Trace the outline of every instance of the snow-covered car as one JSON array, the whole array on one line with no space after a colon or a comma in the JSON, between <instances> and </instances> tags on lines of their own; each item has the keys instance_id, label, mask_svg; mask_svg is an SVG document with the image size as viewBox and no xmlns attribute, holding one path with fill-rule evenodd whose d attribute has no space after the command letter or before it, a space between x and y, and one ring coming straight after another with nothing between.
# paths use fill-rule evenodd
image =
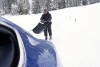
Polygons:
<instances>
[{"instance_id":1,"label":"snow-covered car","mask_svg":"<svg viewBox=\"0 0 100 67\"><path fill-rule=\"evenodd\" d=\"M8 20L1 17L0 18L0 67L57 67L57 61L56 52L54 47L52 43L47 41L38 39L34 37L29 33L20 27Z\"/></svg>"}]
</instances>

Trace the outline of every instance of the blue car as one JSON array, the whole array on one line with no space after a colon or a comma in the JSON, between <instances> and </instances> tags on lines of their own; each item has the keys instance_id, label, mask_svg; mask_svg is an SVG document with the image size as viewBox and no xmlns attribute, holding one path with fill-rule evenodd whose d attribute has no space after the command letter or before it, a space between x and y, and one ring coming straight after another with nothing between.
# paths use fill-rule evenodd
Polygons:
<instances>
[{"instance_id":1,"label":"blue car","mask_svg":"<svg viewBox=\"0 0 100 67\"><path fill-rule=\"evenodd\" d=\"M52 43L47 41L38 39L33 36L29 33L20 27L8 20L1 17L0 18L0 67L57 67L57 61L56 52Z\"/></svg>"}]
</instances>

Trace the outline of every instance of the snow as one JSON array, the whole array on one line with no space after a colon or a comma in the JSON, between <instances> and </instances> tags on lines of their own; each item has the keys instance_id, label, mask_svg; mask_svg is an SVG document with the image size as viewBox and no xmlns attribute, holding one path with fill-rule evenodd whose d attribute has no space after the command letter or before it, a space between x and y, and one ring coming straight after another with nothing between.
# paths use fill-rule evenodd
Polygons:
<instances>
[{"instance_id":1,"label":"snow","mask_svg":"<svg viewBox=\"0 0 100 67\"><path fill-rule=\"evenodd\" d=\"M95 4L86 6L84 6L76 7L63 9L49 12L51 13L53 18L52 21L52 25L53 37L52 41L56 49L58 55L60 59L61 64L62 62L63 67L100 67L100 13L100 3ZM34 34L31 30L37 25L40 20L42 13L34 15L30 15L12 16L2 16L5 18L10 19L8 20L12 21L23 28L28 31L35 37L40 39L44 39L44 35L43 33L39 34Z\"/></svg>"}]
</instances>

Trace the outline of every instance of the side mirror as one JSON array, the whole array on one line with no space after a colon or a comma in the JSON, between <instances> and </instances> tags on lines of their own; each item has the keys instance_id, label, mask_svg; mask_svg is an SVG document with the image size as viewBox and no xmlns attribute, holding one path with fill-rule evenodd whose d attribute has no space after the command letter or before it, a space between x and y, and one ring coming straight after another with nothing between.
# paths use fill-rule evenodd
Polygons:
<instances>
[{"instance_id":1,"label":"side mirror","mask_svg":"<svg viewBox=\"0 0 100 67\"><path fill-rule=\"evenodd\" d=\"M17 67L18 65L20 55L18 43L15 32L11 29L7 27L0 25L0 67Z\"/></svg>"}]
</instances>

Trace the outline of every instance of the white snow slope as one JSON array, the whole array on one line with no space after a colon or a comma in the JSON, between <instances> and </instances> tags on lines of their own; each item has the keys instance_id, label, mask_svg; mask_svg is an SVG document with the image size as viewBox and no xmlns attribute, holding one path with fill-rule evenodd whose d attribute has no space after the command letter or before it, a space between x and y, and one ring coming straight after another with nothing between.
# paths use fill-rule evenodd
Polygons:
<instances>
[{"instance_id":1,"label":"white snow slope","mask_svg":"<svg viewBox=\"0 0 100 67\"><path fill-rule=\"evenodd\" d=\"M100 3L95 4L86 6L84 6L76 7L63 9L49 12L52 14L52 25L53 37L52 42L53 42L56 49L61 62L63 66L64 67L100 67ZM35 37L40 39L44 39L44 37L43 33L39 34L35 34L30 30L35 27L40 20L42 13L41 14L33 15L35 14L31 15L14 16L2 16L4 17L11 21L12 21L28 31Z\"/></svg>"}]
</instances>

